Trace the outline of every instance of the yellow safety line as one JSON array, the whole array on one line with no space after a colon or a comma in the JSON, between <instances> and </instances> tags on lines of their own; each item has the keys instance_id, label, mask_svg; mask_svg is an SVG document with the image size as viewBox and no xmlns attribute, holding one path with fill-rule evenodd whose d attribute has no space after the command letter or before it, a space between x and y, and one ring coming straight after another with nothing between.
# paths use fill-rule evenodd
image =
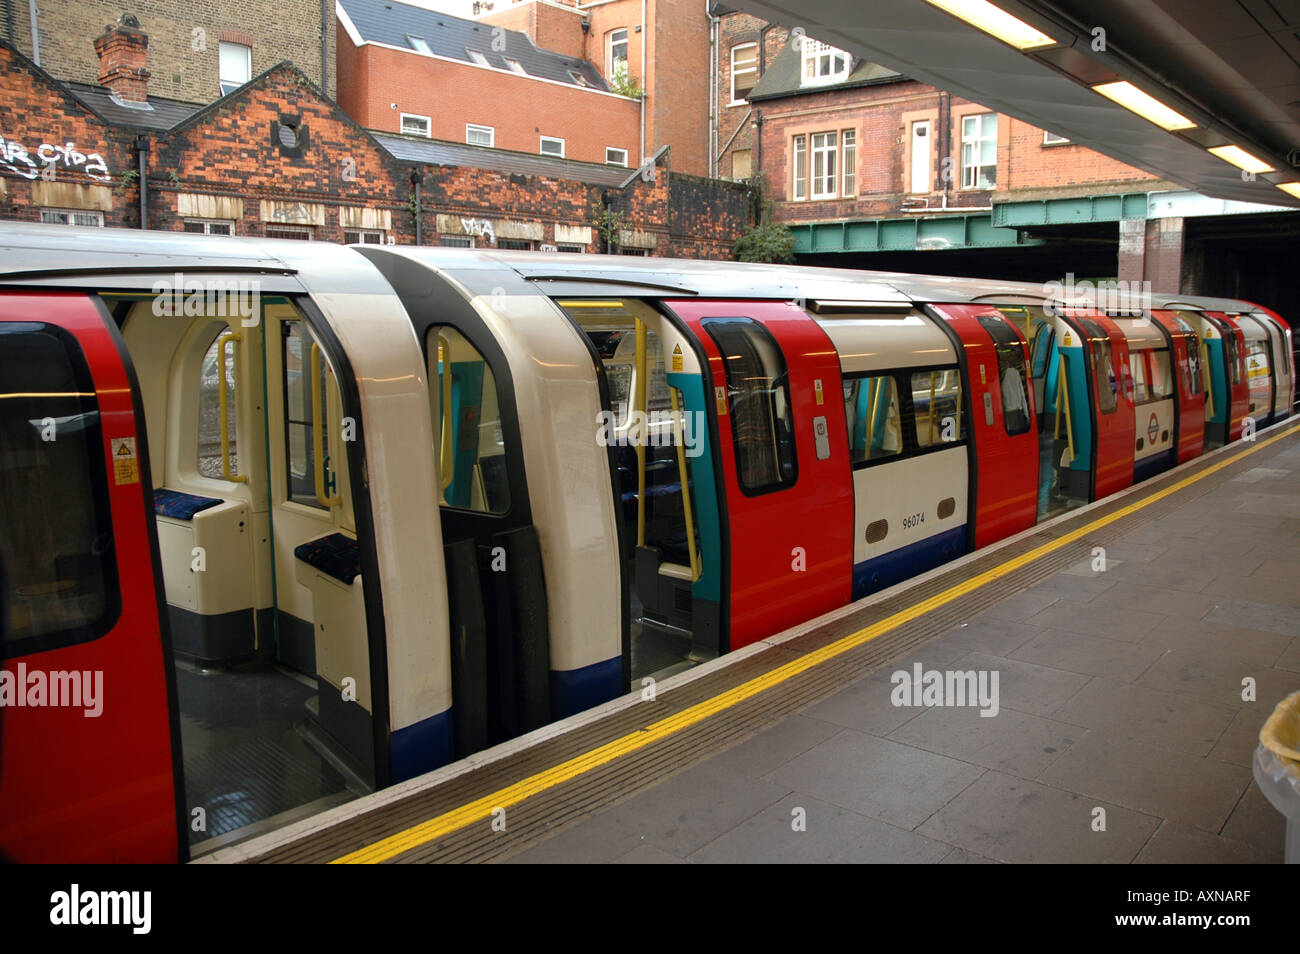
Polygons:
<instances>
[{"instance_id":1,"label":"yellow safety line","mask_svg":"<svg viewBox=\"0 0 1300 954\"><path fill-rule=\"evenodd\" d=\"M1300 431L1300 424L1153 494L1028 551L854 633L675 714L499 790L335 859L332 863L381 863L481 820L489 819L495 809L504 809L630 753L640 750L854 649L894 629L1017 570L1105 526L1119 520L1185 488L1263 448Z\"/></svg>"}]
</instances>

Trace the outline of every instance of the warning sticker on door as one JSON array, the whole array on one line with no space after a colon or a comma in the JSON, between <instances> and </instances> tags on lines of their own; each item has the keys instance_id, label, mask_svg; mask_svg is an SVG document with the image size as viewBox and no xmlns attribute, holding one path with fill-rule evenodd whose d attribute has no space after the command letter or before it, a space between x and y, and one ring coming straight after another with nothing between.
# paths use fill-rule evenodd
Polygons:
<instances>
[{"instance_id":1,"label":"warning sticker on door","mask_svg":"<svg viewBox=\"0 0 1300 954\"><path fill-rule=\"evenodd\" d=\"M671 368L672 372L683 372L683 354L681 344L679 343L675 345L671 355Z\"/></svg>"},{"instance_id":2,"label":"warning sticker on door","mask_svg":"<svg viewBox=\"0 0 1300 954\"><path fill-rule=\"evenodd\" d=\"M111 446L115 483L121 485L138 483L140 479L135 438L131 437L111 438Z\"/></svg>"},{"instance_id":3,"label":"warning sticker on door","mask_svg":"<svg viewBox=\"0 0 1300 954\"><path fill-rule=\"evenodd\" d=\"M723 417L727 412L727 398L726 389L720 385L715 388L715 397L718 415Z\"/></svg>"},{"instance_id":4,"label":"warning sticker on door","mask_svg":"<svg viewBox=\"0 0 1300 954\"><path fill-rule=\"evenodd\" d=\"M814 379L814 384L815 400L817 405L824 405L824 397L822 381L821 379Z\"/></svg>"}]
</instances>

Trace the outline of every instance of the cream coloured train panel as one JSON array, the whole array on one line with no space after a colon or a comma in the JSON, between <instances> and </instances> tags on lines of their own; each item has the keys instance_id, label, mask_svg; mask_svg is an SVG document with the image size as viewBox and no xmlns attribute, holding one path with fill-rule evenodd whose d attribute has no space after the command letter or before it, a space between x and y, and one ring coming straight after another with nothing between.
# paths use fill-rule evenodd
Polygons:
<instances>
[{"instance_id":1,"label":"cream coloured train panel","mask_svg":"<svg viewBox=\"0 0 1300 954\"><path fill-rule=\"evenodd\" d=\"M854 563L859 564L963 525L967 522L968 460L965 444L929 453L858 469L853 472L855 511ZM949 516L941 518L939 512L941 503L952 508ZM877 540L881 520L887 522L887 531ZM873 542L867 542L869 527Z\"/></svg>"},{"instance_id":2,"label":"cream coloured train panel","mask_svg":"<svg viewBox=\"0 0 1300 954\"><path fill-rule=\"evenodd\" d=\"M834 344L845 374L915 366L930 366L957 363L956 352L948 337L935 323L919 313L913 312L904 315L886 315L867 317L816 317L817 322Z\"/></svg>"}]
</instances>

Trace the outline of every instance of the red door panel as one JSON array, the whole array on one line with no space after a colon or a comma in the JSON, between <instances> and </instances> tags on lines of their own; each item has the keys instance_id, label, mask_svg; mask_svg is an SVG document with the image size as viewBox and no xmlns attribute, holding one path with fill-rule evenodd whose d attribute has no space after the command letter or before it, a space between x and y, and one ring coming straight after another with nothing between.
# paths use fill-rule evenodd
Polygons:
<instances>
[{"instance_id":1,"label":"red door panel","mask_svg":"<svg viewBox=\"0 0 1300 954\"><path fill-rule=\"evenodd\" d=\"M1085 358L1091 380L1089 391L1092 403L1091 412L1094 422L1093 500L1098 500L1131 486L1133 482L1136 432L1134 398L1127 339L1113 321L1096 311L1072 310L1066 316L1088 343ZM1114 395L1113 407L1108 407L1107 392Z\"/></svg>"},{"instance_id":2,"label":"red door panel","mask_svg":"<svg viewBox=\"0 0 1300 954\"><path fill-rule=\"evenodd\" d=\"M1000 312L985 305L945 305L933 307L960 338L965 354L973 416L971 432L976 451L976 491L973 519L975 549L1032 527L1037 515L1038 467L1038 442L1033 389L1027 376L1029 355L1022 334ZM1007 421L1002 374L989 321L1007 329L1018 341L1026 374L1021 380L1028 418L1021 424Z\"/></svg>"},{"instance_id":3,"label":"red door panel","mask_svg":"<svg viewBox=\"0 0 1300 954\"><path fill-rule=\"evenodd\" d=\"M43 364L20 383L0 379L0 393L21 410L0 415L0 436L10 456L51 477L76 459L82 471L51 486L39 480L22 484L12 469L0 473L3 488L0 538L34 526L32 515L58 529L26 553L6 553L7 656L3 666L11 690L27 683L23 706L12 695L0 712L0 852L15 861L176 861L183 852L178 829L178 786L171 664L159 618L157 588L161 586L155 545L144 432L138 428L133 385L105 316L87 296L67 293L0 293L0 362L50 354L49 369L60 359L79 383L73 393ZM32 413L43 419L55 426L39 438L23 419ZM97 521L87 540L72 514L85 511Z\"/></svg>"},{"instance_id":4,"label":"red door panel","mask_svg":"<svg viewBox=\"0 0 1300 954\"><path fill-rule=\"evenodd\" d=\"M737 649L850 601L854 518L851 476L838 356L829 338L807 313L789 302L738 302L690 300L665 302L699 339L707 356L718 418L719 461L722 472L729 543L729 583L724 597L729 609L729 649ZM791 485L757 494L747 494L740 484L728 380L720 347L708 330L710 319L748 318L765 328L779 347L786 366L797 469ZM813 428L825 426L820 438Z\"/></svg>"},{"instance_id":5,"label":"red door panel","mask_svg":"<svg viewBox=\"0 0 1300 954\"><path fill-rule=\"evenodd\" d=\"M1206 402L1200 365L1199 343L1193 345L1191 337L1172 311L1151 311L1152 319L1167 331L1171 345L1173 372L1177 380L1176 391L1177 417L1177 463L1183 463L1200 455L1204 447L1205 407Z\"/></svg>"},{"instance_id":6,"label":"red door panel","mask_svg":"<svg viewBox=\"0 0 1300 954\"><path fill-rule=\"evenodd\" d=\"M1240 439L1244 426L1244 418L1249 415L1250 397L1249 380L1246 365L1246 347L1244 334L1238 325L1234 317L1221 312L1206 312L1217 318L1225 324L1233 336L1236 354L1235 369L1231 367L1227 368L1227 377L1231 398L1228 440L1230 442ZM1231 354L1225 347L1225 357Z\"/></svg>"}]
</instances>

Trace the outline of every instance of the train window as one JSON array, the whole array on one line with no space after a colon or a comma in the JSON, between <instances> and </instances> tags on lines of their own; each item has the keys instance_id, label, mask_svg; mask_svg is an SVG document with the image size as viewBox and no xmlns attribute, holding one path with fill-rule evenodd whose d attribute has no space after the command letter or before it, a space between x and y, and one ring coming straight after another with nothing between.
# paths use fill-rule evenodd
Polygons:
<instances>
[{"instance_id":1,"label":"train window","mask_svg":"<svg viewBox=\"0 0 1300 954\"><path fill-rule=\"evenodd\" d=\"M223 330L215 335L202 360L199 387L197 455L198 472L205 477L223 479L220 425L220 390L223 386L227 391L227 419L230 454L230 467L232 474L239 474L236 417L236 404L233 391L235 385L234 372L227 348L227 358L223 363L219 354L218 344Z\"/></svg>"},{"instance_id":2,"label":"train window","mask_svg":"<svg viewBox=\"0 0 1300 954\"><path fill-rule=\"evenodd\" d=\"M744 494L755 495L791 486L797 481L797 464L786 362L777 343L763 326L746 317L703 320L702 325L716 343L723 357L739 484Z\"/></svg>"},{"instance_id":3,"label":"train window","mask_svg":"<svg viewBox=\"0 0 1300 954\"><path fill-rule=\"evenodd\" d=\"M289 485L288 500L309 506L328 509L317 497L315 478L315 435L314 407L311 378L313 338L302 320L281 321L285 397L284 401L287 468ZM331 494L329 470L331 443L327 404L324 399L327 394L328 367L323 355L319 361L320 376L316 386L319 390L322 418L319 424L321 446L326 479L325 494Z\"/></svg>"},{"instance_id":4,"label":"train window","mask_svg":"<svg viewBox=\"0 0 1300 954\"><path fill-rule=\"evenodd\" d=\"M1173 395L1174 388L1171 370L1170 355L1168 349L1158 349L1150 352L1150 393L1152 398L1157 400L1169 398Z\"/></svg>"},{"instance_id":5,"label":"train window","mask_svg":"<svg viewBox=\"0 0 1300 954\"><path fill-rule=\"evenodd\" d=\"M935 369L913 373L911 377L912 402L918 447L924 448L960 440L965 437L965 417L962 412L962 401L959 369Z\"/></svg>"},{"instance_id":6,"label":"train window","mask_svg":"<svg viewBox=\"0 0 1300 954\"><path fill-rule=\"evenodd\" d=\"M441 502L444 506L484 513L504 514L509 508L510 499L504 440L497 385L491 369L484 357L459 331L448 326L433 326L427 337L431 406L441 487Z\"/></svg>"},{"instance_id":7,"label":"train window","mask_svg":"<svg viewBox=\"0 0 1300 954\"><path fill-rule=\"evenodd\" d=\"M103 437L93 381L78 343L63 330L40 322L0 323L0 552L4 560L4 607L8 615L0 657L14 657L92 640L106 633L118 617L120 604Z\"/></svg>"},{"instance_id":8,"label":"train window","mask_svg":"<svg viewBox=\"0 0 1300 954\"><path fill-rule=\"evenodd\" d=\"M1145 358L1143 352L1135 351L1130 353L1129 359L1134 388L1134 403L1142 403L1152 399L1147 379Z\"/></svg>"},{"instance_id":9,"label":"train window","mask_svg":"<svg viewBox=\"0 0 1300 954\"><path fill-rule=\"evenodd\" d=\"M1018 335L1003 321L991 316L976 316L979 322L990 335L994 343L998 364L998 377L1003 413L1004 428L1007 435L1014 436L1028 432L1031 428L1030 411L1023 345ZM1044 324L1040 328L1049 327Z\"/></svg>"},{"instance_id":10,"label":"train window","mask_svg":"<svg viewBox=\"0 0 1300 954\"><path fill-rule=\"evenodd\" d=\"M1103 413L1113 413L1118 405L1119 384L1112 358L1112 349L1108 333L1092 320L1080 317L1075 319L1079 324L1089 344L1093 368L1094 382L1099 410Z\"/></svg>"},{"instance_id":11,"label":"train window","mask_svg":"<svg viewBox=\"0 0 1300 954\"><path fill-rule=\"evenodd\" d=\"M895 378L890 376L845 379L843 384L851 463L856 464L896 456L904 452L898 391Z\"/></svg>"},{"instance_id":12,"label":"train window","mask_svg":"<svg viewBox=\"0 0 1300 954\"><path fill-rule=\"evenodd\" d=\"M1226 327L1223 332L1223 338L1232 386L1240 383L1241 379L1240 361L1235 331L1230 327Z\"/></svg>"}]
</instances>

